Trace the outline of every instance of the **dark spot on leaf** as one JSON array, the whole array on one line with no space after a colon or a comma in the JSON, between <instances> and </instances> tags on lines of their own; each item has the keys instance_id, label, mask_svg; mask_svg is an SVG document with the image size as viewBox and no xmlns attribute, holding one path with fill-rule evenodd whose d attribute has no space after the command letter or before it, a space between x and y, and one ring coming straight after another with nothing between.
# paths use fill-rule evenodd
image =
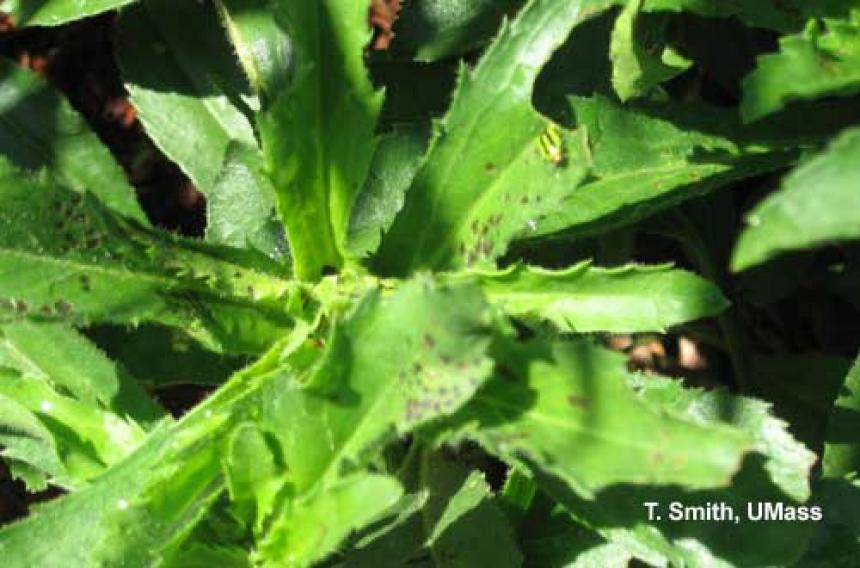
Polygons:
<instances>
[{"instance_id":1,"label":"dark spot on leaf","mask_svg":"<svg viewBox=\"0 0 860 568\"><path fill-rule=\"evenodd\" d=\"M591 403L590 399L587 397L579 395L572 394L567 397L567 401L571 406L585 410L589 408Z\"/></svg>"},{"instance_id":2,"label":"dark spot on leaf","mask_svg":"<svg viewBox=\"0 0 860 568\"><path fill-rule=\"evenodd\" d=\"M72 311L72 305L67 302L63 300L58 300L54 305L55 310L61 315L65 316L69 315Z\"/></svg>"},{"instance_id":3,"label":"dark spot on leaf","mask_svg":"<svg viewBox=\"0 0 860 568\"><path fill-rule=\"evenodd\" d=\"M426 332L423 336L424 345L429 349L430 349L434 348L436 343L435 340L431 334L427 333Z\"/></svg>"},{"instance_id":4,"label":"dark spot on leaf","mask_svg":"<svg viewBox=\"0 0 860 568\"><path fill-rule=\"evenodd\" d=\"M504 379L510 381L516 381L518 378L505 364L501 363L496 363L495 368L495 374Z\"/></svg>"}]
</instances>

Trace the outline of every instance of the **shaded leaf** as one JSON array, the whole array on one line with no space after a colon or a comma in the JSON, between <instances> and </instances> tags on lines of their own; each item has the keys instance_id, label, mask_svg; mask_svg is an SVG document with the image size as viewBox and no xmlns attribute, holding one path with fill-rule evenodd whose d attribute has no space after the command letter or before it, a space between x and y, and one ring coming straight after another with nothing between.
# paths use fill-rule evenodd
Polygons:
<instances>
[{"instance_id":1,"label":"shaded leaf","mask_svg":"<svg viewBox=\"0 0 860 568\"><path fill-rule=\"evenodd\" d=\"M73 0L8 0L1 6L3 11L11 15L17 26L55 26L115 9L131 3L136 0L88 0L84 2Z\"/></svg>"},{"instance_id":2,"label":"shaded leaf","mask_svg":"<svg viewBox=\"0 0 860 568\"><path fill-rule=\"evenodd\" d=\"M857 190L857 181L860 174L860 129L849 129L839 136L826 150L795 169L784 181L782 189L770 195L747 216L748 227L741 232L731 263L733 270L740 271L762 263L784 252L820 246L837 240L854 239L860 236L860 194Z\"/></svg>"},{"instance_id":3,"label":"shaded leaf","mask_svg":"<svg viewBox=\"0 0 860 568\"><path fill-rule=\"evenodd\" d=\"M745 77L741 113L745 121L751 122L778 111L793 101L807 100L829 96L847 96L860 93L860 12L854 12L848 21L828 19L822 22L812 21L802 34L787 36L781 39L779 53L765 55L759 58L757 69Z\"/></svg>"},{"instance_id":4,"label":"shaded leaf","mask_svg":"<svg viewBox=\"0 0 860 568\"><path fill-rule=\"evenodd\" d=\"M130 98L148 134L159 148L183 170L203 193L208 195L213 192L231 143L235 141L253 147L257 145L250 121L240 109L247 85L214 10L208 3L155 0L124 10L119 21L116 36L117 57Z\"/></svg>"},{"instance_id":5,"label":"shaded leaf","mask_svg":"<svg viewBox=\"0 0 860 568\"><path fill-rule=\"evenodd\" d=\"M666 44L665 34L668 20L658 17L644 18L639 15L645 0L629 0L615 24L610 47L610 55L613 61L612 81L616 93L622 101L649 94L658 85L686 71L693 64Z\"/></svg>"},{"instance_id":6,"label":"shaded leaf","mask_svg":"<svg viewBox=\"0 0 860 568\"><path fill-rule=\"evenodd\" d=\"M32 72L19 68L8 62L1 62L0 67L0 150L7 159L20 168L32 171L45 169L65 185L79 192L91 191L110 207L145 224L146 217L138 203L134 189L129 184L124 173L106 148L83 119L70 105L65 98Z\"/></svg>"},{"instance_id":7,"label":"shaded leaf","mask_svg":"<svg viewBox=\"0 0 860 568\"><path fill-rule=\"evenodd\" d=\"M206 240L240 248L254 248L282 262L288 254L283 227L275 214L275 195L269 180L263 171L263 160L258 148L232 142L228 149L222 169L207 199L207 219Z\"/></svg>"},{"instance_id":8,"label":"shaded leaf","mask_svg":"<svg viewBox=\"0 0 860 568\"><path fill-rule=\"evenodd\" d=\"M382 235L390 226L404 202L404 196L417 170L427 146L427 133L425 128L418 126L395 127L394 131L381 137L366 180L356 200L350 223L349 240L349 254L360 258L372 253L379 245Z\"/></svg>"},{"instance_id":9,"label":"shaded leaf","mask_svg":"<svg viewBox=\"0 0 860 568\"><path fill-rule=\"evenodd\" d=\"M623 357L581 341L549 345L540 341L522 345L504 342L496 348L497 374L455 418L465 428L461 434L475 439L494 453L510 458L526 459L543 471L557 476L576 492L588 498L606 486L622 483L647 484L677 484L690 488L720 487L729 484L743 457L752 447L750 439L734 429L715 424L698 424L659 412L636 398L626 382Z\"/></svg>"}]
</instances>

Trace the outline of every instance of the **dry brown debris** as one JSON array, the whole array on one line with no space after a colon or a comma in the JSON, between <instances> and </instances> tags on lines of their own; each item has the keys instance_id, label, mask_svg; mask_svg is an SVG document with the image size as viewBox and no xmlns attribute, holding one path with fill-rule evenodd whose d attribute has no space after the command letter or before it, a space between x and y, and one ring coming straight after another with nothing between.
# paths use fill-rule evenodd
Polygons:
<instances>
[{"instance_id":1,"label":"dry brown debris","mask_svg":"<svg viewBox=\"0 0 860 568\"><path fill-rule=\"evenodd\" d=\"M387 50L389 47L394 36L393 27L396 21L401 8L401 0L372 0L369 15L369 21L375 32L371 45L373 50Z\"/></svg>"}]
</instances>

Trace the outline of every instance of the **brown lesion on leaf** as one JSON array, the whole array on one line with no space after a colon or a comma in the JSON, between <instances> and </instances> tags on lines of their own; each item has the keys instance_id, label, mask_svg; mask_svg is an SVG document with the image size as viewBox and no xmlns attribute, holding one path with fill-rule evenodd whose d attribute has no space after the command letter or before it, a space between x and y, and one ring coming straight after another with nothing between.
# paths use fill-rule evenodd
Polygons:
<instances>
[{"instance_id":1,"label":"brown lesion on leaf","mask_svg":"<svg viewBox=\"0 0 860 568\"><path fill-rule=\"evenodd\" d=\"M591 402L590 398L585 396L574 394L572 394L567 397L567 402L572 406L579 409L586 410L590 408Z\"/></svg>"},{"instance_id":2,"label":"brown lesion on leaf","mask_svg":"<svg viewBox=\"0 0 860 568\"><path fill-rule=\"evenodd\" d=\"M399 14L401 7L401 0L371 0L371 4L369 12L369 20L370 24L374 29L374 35L371 44L372 49L377 50L387 50L390 46L392 40L394 36L393 27Z\"/></svg>"}]
</instances>

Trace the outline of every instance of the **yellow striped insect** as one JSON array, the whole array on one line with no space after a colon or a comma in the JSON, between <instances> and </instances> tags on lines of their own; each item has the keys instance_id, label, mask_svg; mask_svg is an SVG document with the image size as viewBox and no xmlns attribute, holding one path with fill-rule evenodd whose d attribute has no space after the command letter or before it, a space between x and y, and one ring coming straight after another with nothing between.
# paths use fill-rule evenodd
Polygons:
<instances>
[{"instance_id":1,"label":"yellow striped insect","mask_svg":"<svg viewBox=\"0 0 860 568\"><path fill-rule=\"evenodd\" d=\"M560 129L557 125L550 123L538 139L538 146L540 151L544 158L551 162L556 166L562 166L566 160L566 152Z\"/></svg>"}]
</instances>

